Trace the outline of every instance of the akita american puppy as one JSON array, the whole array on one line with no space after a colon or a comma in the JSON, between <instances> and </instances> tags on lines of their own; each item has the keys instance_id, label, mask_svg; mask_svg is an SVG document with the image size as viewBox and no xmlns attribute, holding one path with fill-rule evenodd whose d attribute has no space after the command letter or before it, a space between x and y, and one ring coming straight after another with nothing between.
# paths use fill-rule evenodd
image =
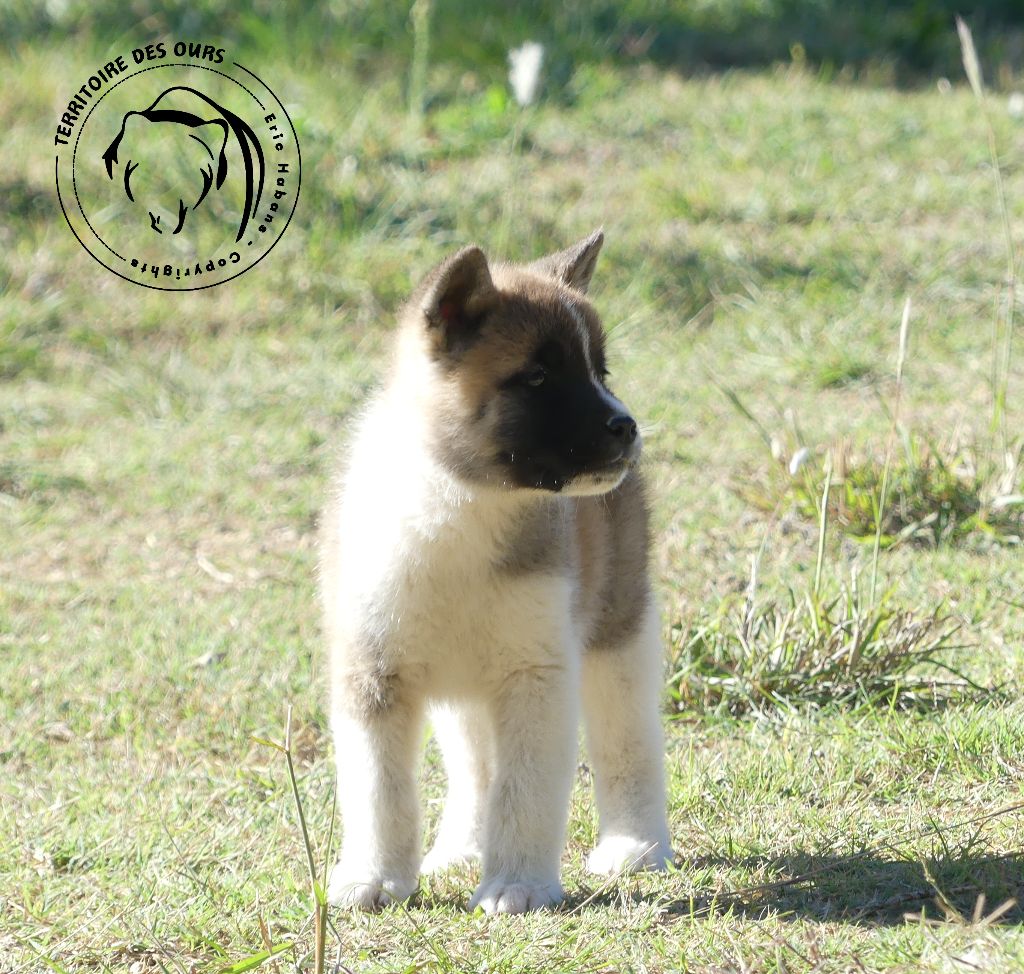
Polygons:
<instances>
[{"instance_id":1,"label":"akita american puppy","mask_svg":"<svg viewBox=\"0 0 1024 974\"><path fill-rule=\"evenodd\" d=\"M636 422L608 388L603 329L585 295L604 236L600 231L564 251L526 265L491 263L477 246L460 250L431 272L401 314L393 363L383 386L354 423L353 440L323 524L322 591L331 662L333 729L343 830L341 856L330 877L331 903L372 909L415 892L418 874L480 857L483 877L470 903L490 912L518 913L561 901L559 867L575 765L581 702L600 820L600 839L587 860L592 872L664 867L672 858L665 813L663 742L659 711L662 663L658 616L647 574L648 534ZM416 770L428 713L442 750L448 781L447 800L434 847L423 860Z\"/></svg>"}]
</instances>

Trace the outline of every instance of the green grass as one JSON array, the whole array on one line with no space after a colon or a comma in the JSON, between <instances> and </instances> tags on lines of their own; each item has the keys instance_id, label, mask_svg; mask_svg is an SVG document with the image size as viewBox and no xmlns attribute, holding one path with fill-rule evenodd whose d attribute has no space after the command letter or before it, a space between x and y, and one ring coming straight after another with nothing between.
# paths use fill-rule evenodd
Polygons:
<instances>
[{"instance_id":1,"label":"green grass","mask_svg":"<svg viewBox=\"0 0 1024 974\"><path fill-rule=\"evenodd\" d=\"M921 545L1001 543L1019 545L1024 541L1024 506L1020 470L1024 446L1016 446L1004 457L987 457L984 448L933 443L907 432L897 447L887 475L885 457L857 455L846 442L838 444L828 459L834 472L828 502L829 521L854 540L871 543L878 533L884 548L903 543ZM820 489L815 481L816 471L801 464L801 469L791 474L784 462L757 471L759 478L737 480L737 490L742 499L768 513L786 509L813 524L821 513ZM885 481L887 502L883 510L878 507Z\"/></svg>"},{"instance_id":2,"label":"green grass","mask_svg":"<svg viewBox=\"0 0 1024 974\"><path fill-rule=\"evenodd\" d=\"M935 707L968 689L984 693L983 687L967 682L952 665L958 627L936 610L928 614L888 606L883 599L871 605L853 585L844 585L837 594L808 592L799 598L792 591L785 602L761 602L752 591L740 605L724 602L714 614L703 614L673 628L669 685L671 697L681 711L737 714L770 712L776 708L882 706L890 708Z\"/></svg>"},{"instance_id":3,"label":"green grass","mask_svg":"<svg viewBox=\"0 0 1024 974\"><path fill-rule=\"evenodd\" d=\"M302 49L263 57L262 69L292 113L303 144L303 194L295 220L272 255L240 280L208 292L174 295L136 289L98 268L66 230L54 200L47 120L94 58L43 33L0 59L0 116L10 165L3 179L0 261L0 972L215 971L266 949L266 941L297 945L262 969L312 969L309 871L284 758L253 738L280 740L289 703L296 774L318 869L326 858L334 786L314 577L314 529L333 457L352 413L382 369L395 306L435 259L470 240L532 257L604 225L608 237L592 293L608 324L613 387L644 421L667 641L714 618L730 640L729 605L748 583L751 557L759 555L760 606L780 605L813 589L819 532L813 519L762 510L736 488L773 475L763 436L718 390L732 389L768 436L827 456L843 440L884 458L893 396L895 324L908 294L915 308L901 425L923 437L988 443L992 410L992 318L1007 266L985 127L967 85L913 91L826 82L800 64L687 79L653 65L575 61L556 93L525 114L494 92L504 70L439 59L429 67L423 127L409 123L407 78L368 59L325 58L313 72ZM904 545L881 551L878 582L894 612L947 613L964 648L936 656L991 693L964 693L905 708L872 698L822 703L783 682L783 707L719 707L697 695L669 721L670 817L679 870L598 887L581 869L596 823L583 754L565 854L566 909L517 919L466 913L472 874L428 880L408 909L354 917L331 910L326 953L352 971L912 971L1011 970L1024 964L1021 907L983 921L1023 889L1024 711L1014 690L1024 679L1024 561L1014 545ZM1024 215L1024 170L1016 162L1024 129L993 98L991 111L1013 232ZM821 590L870 567L871 549L829 529ZM436 824L443 777L432 749L424 769L429 823ZM1010 362L1009 430L1020 429L1021 356ZM755 646L744 672L763 664Z\"/></svg>"}]
</instances>

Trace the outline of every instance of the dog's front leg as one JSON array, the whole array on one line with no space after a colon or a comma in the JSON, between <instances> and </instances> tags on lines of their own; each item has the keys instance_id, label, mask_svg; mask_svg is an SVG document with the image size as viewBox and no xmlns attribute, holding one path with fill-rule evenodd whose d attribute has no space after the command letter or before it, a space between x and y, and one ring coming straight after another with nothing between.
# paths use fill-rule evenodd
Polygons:
<instances>
[{"instance_id":1,"label":"dog's front leg","mask_svg":"<svg viewBox=\"0 0 1024 974\"><path fill-rule=\"evenodd\" d=\"M575 766L577 714L575 676L563 666L551 665L520 670L505 679L491 704L495 737L495 775L489 790L486 814L482 880L471 901L471 908L480 905L487 913L520 913L557 904L564 898L559 878L559 861L564 842L570 789Z\"/></svg>"},{"instance_id":2,"label":"dog's front leg","mask_svg":"<svg viewBox=\"0 0 1024 974\"><path fill-rule=\"evenodd\" d=\"M648 611L638 632L616 645L591 647L584 657L582 684L588 755L593 770L600 821L600 840L588 858L588 869L599 874L611 874L622 870L665 869L673 860L666 817L664 742L661 724L662 650L659 619L653 608Z\"/></svg>"},{"instance_id":3,"label":"dog's front leg","mask_svg":"<svg viewBox=\"0 0 1024 974\"><path fill-rule=\"evenodd\" d=\"M343 699L336 701L332 719L343 830L342 853L330 876L328 898L332 904L372 910L410 896L417 889L419 864L422 853L416 775L423 711L422 703L398 694L380 708L355 710Z\"/></svg>"}]
</instances>

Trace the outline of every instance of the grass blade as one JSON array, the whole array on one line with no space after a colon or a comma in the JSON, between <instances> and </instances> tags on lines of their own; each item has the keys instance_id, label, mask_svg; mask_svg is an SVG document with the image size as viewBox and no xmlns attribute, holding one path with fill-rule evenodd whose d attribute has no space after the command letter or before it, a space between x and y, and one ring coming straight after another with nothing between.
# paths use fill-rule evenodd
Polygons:
<instances>
[{"instance_id":1,"label":"grass blade","mask_svg":"<svg viewBox=\"0 0 1024 974\"><path fill-rule=\"evenodd\" d=\"M980 99L984 98L984 91L980 64L973 41L972 32L960 16L956 16L956 27L959 37L964 68L970 85L976 97Z\"/></svg>"},{"instance_id":2,"label":"grass blade","mask_svg":"<svg viewBox=\"0 0 1024 974\"><path fill-rule=\"evenodd\" d=\"M266 949L241 960L227 967L221 969L220 974L241 974L259 967L268 960L294 948L294 944L289 942L276 945L270 949Z\"/></svg>"},{"instance_id":3,"label":"grass blade","mask_svg":"<svg viewBox=\"0 0 1024 974\"><path fill-rule=\"evenodd\" d=\"M899 426L902 401L903 375L907 352L911 306L911 300L908 296L905 301L900 328L896 372L896 387L892 421L886 447L886 453L881 484L875 517L876 525L872 556L869 597L869 603L874 604L877 587L878 564L888 497L889 482L891 471L894 440Z\"/></svg>"},{"instance_id":4,"label":"grass blade","mask_svg":"<svg viewBox=\"0 0 1024 974\"><path fill-rule=\"evenodd\" d=\"M826 475L824 489L822 493L816 561L813 589L813 599L817 601L820 589L823 566L828 517L828 506L833 474L831 458L826 460Z\"/></svg>"}]
</instances>

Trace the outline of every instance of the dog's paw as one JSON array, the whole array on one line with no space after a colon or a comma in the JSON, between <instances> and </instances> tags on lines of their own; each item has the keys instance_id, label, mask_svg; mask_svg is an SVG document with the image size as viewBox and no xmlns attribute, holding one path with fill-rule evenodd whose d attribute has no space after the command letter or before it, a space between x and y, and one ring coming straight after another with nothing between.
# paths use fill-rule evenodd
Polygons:
<instances>
[{"instance_id":1,"label":"dog's paw","mask_svg":"<svg viewBox=\"0 0 1024 974\"><path fill-rule=\"evenodd\" d=\"M470 910L480 906L489 914L518 914L554 906L563 900L564 894L561 886L557 879L551 881L519 880L504 876L499 876L481 883L470 901Z\"/></svg>"},{"instance_id":2,"label":"dog's paw","mask_svg":"<svg viewBox=\"0 0 1024 974\"><path fill-rule=\"evenodd\" d=\"M328 885L328 900L331 905L362 910L375 911L396 902L402 901L410 897L419 888L416 878L385 877L368 872L364 875L354 873L346 869L340 863L332 869Z\"/></svg>"},{"instance_id":3,"label":"dog's paw","mask_svg":"<svg viewBox=\"0 0 1024 974\"><path fill-rule=\"evenodd\" d=\"M423 875L438 873L453 867L463 867L478 861L481 857L481 850L473 845L442 845L436 843L424 858L420 870Z\"/></svg>"},{"instance_id":4,"label":"dog's paw","mask_svg":"<svg viewBox=\"0 0 1024 974\"><path fill-rule=\"evenodd\" d=\"M673 862L673 853L668 842L654 839L639 839L628 836L610 836L601 840L588 856L587 867L589 872L604 875L614 874L621 871L632 872L643 870L663 870Z\"/></svg>"}]
</instances>

